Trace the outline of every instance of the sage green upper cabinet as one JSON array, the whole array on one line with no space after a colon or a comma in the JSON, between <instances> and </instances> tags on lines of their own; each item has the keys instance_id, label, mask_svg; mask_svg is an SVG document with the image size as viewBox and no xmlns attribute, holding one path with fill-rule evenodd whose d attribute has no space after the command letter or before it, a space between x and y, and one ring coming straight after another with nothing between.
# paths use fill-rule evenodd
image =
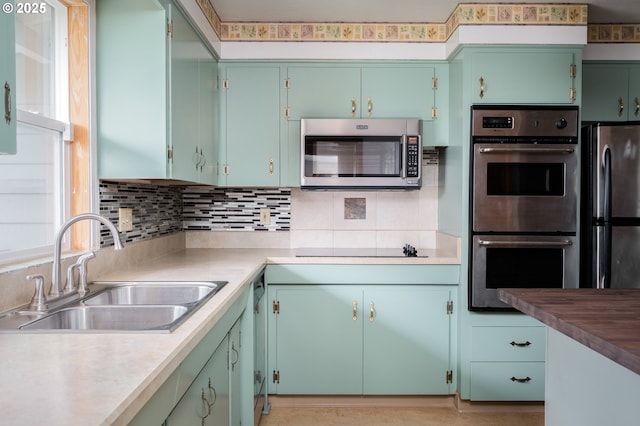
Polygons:
<instances>
[{"instance_id":1,"label":"sage green upper cabinet","mask_svg":"<svg viewBox=\"0 0 640 426\"><path fill-rule=\"evenodd\" d=\"M219 184L230 186L280 186L280 101L280 70L279 66L261 65L229 65L221 68L221 73L224 77L224 85L221 108L224 113L221 130L222 137L220 154L223 165Z\"/></svg>"},{"instance_id":2,"label":"sage green upper cabinet","mask_svg":"<svg viewBox=\"0 0 640 426\"><path fill-rule=\"evenodd\" d=\"M323 64L316 66L292 66L287 69L288 76L287 83L288 89L287 110L290 121L305 118L417 118L431 121L435 106L435 67L426 65L409 65L397 63L388 66L372 65L358 65L343 66L332 64Z\"/></svg>"},{"instance_id":3,"label":"sage green upper cabinet","mask_svg":"<svg viewBox=\"0 0 640 426\"><path fill-rule=\"evenodd\" d=\"M344 67L324 65L320 66L289 67L287 71L288 75L287 85L289 90L287 97L289 120L297 120L304 118L343 118L360 117L360 67Z\"/></svg>"},{"instance_id":4,"label":"sage green upper cabinet","mask_svg":"<svg viewBox=\"0 0 640 426\"><path fill-rule=\"evenodd\" d=\"M470 52L471 62L471 73L472 103L543 104L574 104L578 103L577 85L576 81L577 69L580 59L579 54L571 50L561 51L555 51L540 49L533 49L528 51L507 49L493 50L482 50Z\"/></svg>"},{"instance_id":5,"label":"sage green upper cabinet","mask_svg":"<svg viewBox=\"0 0 640 426\"><path fill-rule=\"evenodd\" d=\"M434 67L420 66L410 67L399 65L391 67L368 67L362 68L362 91L360 113L360 117L387 118L419 118L423 120L431 120L435 112L435 92L436 84Z\"/></svg>"},{"instance_id":6,"label":"sage green upper cabinet","mask_svg":"<svg viewBox=\"0 0 640 426\"><path fill-rule=\"evenodd\" d=\"M175 6L167 5L172 25L170 41L170 98L168 104L169 109L172 151L170 164L172 177L189 181L211 184L216 184L216 167L218 160L218 152L214 148L217 129L219 127L217 105L217 63L186 18Z\"/></svg>"},{"instance_id":7,"label":"sage green upper cabinet","mask_svg":"<svg viewBox=\"0 0 640 426\"><path fill-rule=\"evenodd\" d=\"M217 114L215 110L217 80L215 59L183 15L178 7L167 1L142 0L134 2L123 0L112 0L97 3L97 68L98 174L100 178L135 179L172 179L203 183L214 183L216 158L213 149L216 133L213 128Z\"/></svg>"},{"instance_id":8,"label":"sage green upper cabinet","mask_svg":"<svg viewBox=\"0 0 640 426\"><path fill-rule=\"evenodd\" d=\"M617 121L640 120L640 64L618 63L588 63L583 64L583 99L581 119L585 121Z\"/></svg>"},{"instance_id":9,"label":"sage green upper cabinet","mask_svg":"<svg viewBox=\"0 0 640 426\"><path fill-rule=\"evenodd\" d=\"M15 19L13 13L0 13L0 56L2 59L0 62L0 83L3 96L2 105L2 117L0 120L0 154L16 154L17 149L16 130L16 98L15 94L16 80L15 57L16 59L15 42Z\"/></svg>"}]
</instances>

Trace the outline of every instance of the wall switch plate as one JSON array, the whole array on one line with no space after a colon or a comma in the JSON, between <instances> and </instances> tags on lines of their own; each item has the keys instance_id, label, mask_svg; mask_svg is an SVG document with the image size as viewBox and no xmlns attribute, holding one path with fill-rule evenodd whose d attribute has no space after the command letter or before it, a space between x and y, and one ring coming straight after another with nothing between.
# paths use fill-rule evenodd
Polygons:
<instances>
[{"instance_id":1,"label":"wall switch plate","mask_svg":"<svg viewBox=\"0 0 640 426\"><path fill-rule=\"evenodd\" d=\"M118 230L121 232L125 232L133 230L133 217L132 208L119 208L119 213Z\"/></svg>"},{"instance_id":2,"label":"wall switch plate","mask_svg":"<svg viewBox=\"0 0 640 426\"><path fill-rule=\"evenodd\" d=\"M269 225L270 223L270 208L261 208L260 211L260 225Z\"/></svg>"}]
</instances>

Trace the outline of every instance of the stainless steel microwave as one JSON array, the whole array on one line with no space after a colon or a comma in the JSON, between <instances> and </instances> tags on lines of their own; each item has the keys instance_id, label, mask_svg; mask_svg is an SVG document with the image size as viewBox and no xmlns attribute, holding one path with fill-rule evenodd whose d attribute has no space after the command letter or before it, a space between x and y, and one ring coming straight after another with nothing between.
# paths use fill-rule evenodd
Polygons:
<instances>
[{"instance_id":1,"label":"stainless steel microwave","mask_svg":"<svg viewBox=\"0 0 640 426\"><path fill-rule=\"evenodd\" d=\"M301 119L301 189L420 189L422 180L422 122L417 119Z\"/></svg>"}]
</instances>

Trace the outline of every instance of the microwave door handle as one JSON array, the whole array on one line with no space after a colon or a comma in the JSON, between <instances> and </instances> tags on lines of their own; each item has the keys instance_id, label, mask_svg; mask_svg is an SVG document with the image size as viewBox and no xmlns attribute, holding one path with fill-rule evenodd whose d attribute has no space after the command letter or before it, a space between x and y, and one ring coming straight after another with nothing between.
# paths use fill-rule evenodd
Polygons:
<instances>
[{"instance_id":1,"label":"microwave door handle","mask_svg":"<svg viewBox=\"0 0 640 426\"><path fill-rule=\"evenodd\" d=\"M530 241L512 241L492 240L488 240L480 239L478 242L480 246L491 247L519 248L524 247L562 247L571 246L573 243L569 240L565 240L557 241L559 240L547 241L540 240Z\"/></svg>"},{"instance_id":2,"label":"microwave door handle","mask_svg":"<svg viewBox=\"0 0 640 426\"><path fill-rule=\"evenodd\" d=\"M402 134L402 139L401 146L402 152L401 159L402 157L401 167L402 171L401 169L402 178L406 179L407 177L407 147L408 139L406 134Z\"/></svg>"}]
</instances>

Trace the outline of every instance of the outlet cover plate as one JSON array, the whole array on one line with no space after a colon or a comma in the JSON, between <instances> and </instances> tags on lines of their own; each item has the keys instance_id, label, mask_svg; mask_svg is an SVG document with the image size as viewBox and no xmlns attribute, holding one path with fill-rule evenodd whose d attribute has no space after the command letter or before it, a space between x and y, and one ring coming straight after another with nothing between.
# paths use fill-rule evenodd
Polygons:
<instances>
[{"instance_id":1,"label":"outlet cover plate","mask_svg":"<svg viewBox=\"0 0 640 426\"><path fill-rule=\"evenodd\" d=\"M119 213L118 230L121 232L125 232L133 230L133 215L132 208L119 208Z\"/></svg>"}]
</instances>

